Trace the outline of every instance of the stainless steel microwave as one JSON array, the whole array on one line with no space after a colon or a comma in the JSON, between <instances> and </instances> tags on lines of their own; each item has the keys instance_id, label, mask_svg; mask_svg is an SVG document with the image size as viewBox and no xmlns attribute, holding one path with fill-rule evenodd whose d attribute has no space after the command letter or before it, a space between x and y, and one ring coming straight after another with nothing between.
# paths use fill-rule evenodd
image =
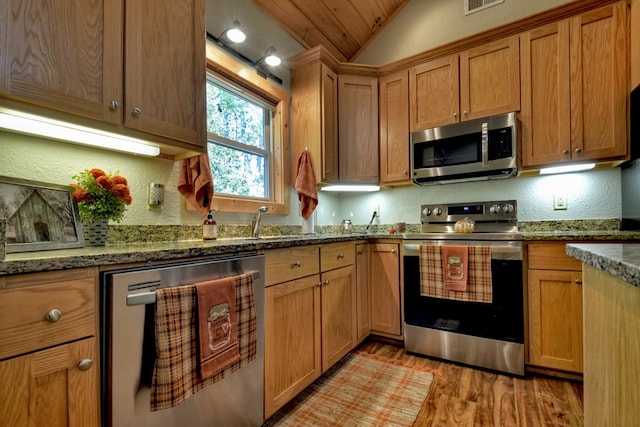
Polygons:
<instances>
[{"instance_id":1,"label":"stainless steel microwave","mask_svg":"<svg viewBox=\"0 0 640 427\"><path fill-rule=\"evenodd\" d=\"M492 179L507 178L517 175L517 152L518 130L516 113L512 112L481 119L477 119L411 133L411 165L412 180L417 184L422 185Z\"/></svg>"}]
</instances>

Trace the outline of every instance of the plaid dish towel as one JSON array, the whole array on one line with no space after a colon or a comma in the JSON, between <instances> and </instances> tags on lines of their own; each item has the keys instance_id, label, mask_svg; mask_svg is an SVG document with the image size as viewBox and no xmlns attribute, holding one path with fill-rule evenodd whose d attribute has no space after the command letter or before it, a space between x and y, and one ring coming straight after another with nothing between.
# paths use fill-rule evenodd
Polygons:
<instances>
[{"instance_id":1,"label":"plaid dish towel","mask_svg":"<svg viewBox=\"0 0 640 427\"><path fill-rule=\"evenodd\" d=\"M256 312L253 293L253 277L250 273L236 276L236 301L235 305L240 356L239 360L212 377L202 380L199 374L198 352L197 303L196 286L192 285L160 289L156 291L156 310L155 314L156 336L156 349L157 355L153 373L150 397L150 411L156 411L176 406L192 395L206 387L215 383L254 360L256 356Z\"/></svg>"},{"instance_id":2,"label":"plaid dish towel","mask_svg":"<svg viewBox=\"0 0 640 427\"><path fill-rule=\"evenodd\" d=\"M442 262L441 247L437 245L421 245L419 249L420 282L421 296L461 301L491 303L492 297L491 253L489 246L468 246L468 284L465 292L444 290L444 280L442 268Z\"/></svg>"}]
</instances>

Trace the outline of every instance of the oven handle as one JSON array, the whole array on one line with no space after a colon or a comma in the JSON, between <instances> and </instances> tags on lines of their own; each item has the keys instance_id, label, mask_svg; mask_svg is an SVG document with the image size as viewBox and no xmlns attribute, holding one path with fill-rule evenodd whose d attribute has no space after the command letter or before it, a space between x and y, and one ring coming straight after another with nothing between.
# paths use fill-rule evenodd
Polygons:
<instances>
[{"instance_id":1,"label":"oven handle","mask_svg":"<svg viewBox=\"0 0 640 427\"><path fill-rule=\"evenodd\" d=\"M127 295L126 300L127 306L132 306L141 305L152 304L156 302L156 294L154 290L150 292L146 292ZM161 281L155 282L149 282L147 287L151 287L158 288L161 286ZM253 279L257 279L261 276L259 271L252 271L250 272L246 272L252 274Z\"/></svg>"},{"instance_id":2,"label":"oven handle","mask_svg":"<svg viewBox=\"0 0 640 427\"><path fill-rule=\"evenodd\" d=\"M522 252L522 246L507 246L503 245L501 246L490 246L491 254L491 259L500 260L522 260L523 257ZM403 247L404 249L404 256L419 256L419 247L422 245L418 243L404 243Z\"/></svg>"}]
</instances>

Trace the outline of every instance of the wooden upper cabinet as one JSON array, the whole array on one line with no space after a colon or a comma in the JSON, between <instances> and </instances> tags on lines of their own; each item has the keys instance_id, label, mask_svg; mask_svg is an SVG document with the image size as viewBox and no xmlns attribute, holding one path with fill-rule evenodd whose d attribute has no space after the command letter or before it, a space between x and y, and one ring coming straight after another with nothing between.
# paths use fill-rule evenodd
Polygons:
<instances>
[{"instance_id":1,"label":"wooden upper cabinet","mask_svg":"<svg viewBox=\"0 0 640 427\"><path fill-rule=\"evenodd\" d=\"M519 53L519 36L514 36L486 44L460 52L460 98L461 120L470 120L513 111L518 111L520 107L520 76Z\"/></svg>"},{"instance_id":2,"label":"wooden upper cabinet","mask_svg":"<svg viewBox=\"0 0 640 427\"><path fill-rule=\"evenodd\" d=\"M409 72L410 118L410 128L411 132L448 124L459 122L459 59L457 54L434 60L412 67Z\"/></svg>"},{"instance_id":3,"label":"wooden upper cabinet","mask_svg":"<svg viewBox=\"0 0 640 427\"><path fill-rule=\"evenodd\" d=\"M97 120L117 124L122 121L121 111L110 108L111 102L122 105L122 25L123 19L122 2L115 0L96 0L79 2L34 0L4 0L0 4L0 96Z\"/></svg>"},{"instance_id":4,"label":"wooden upper cabinet","mask_svg":"<svg viewBox=\"0 0 640 427\"><path fill-rule=\"evenodd\" d=\"M412 67L409 71L410 105L410 131L415 131L478 118L519 110L520 102L519 37L514 36L486 44Z\"/></svg>"},{"instance_id":5,"label":"wooden upper cabinet","mask_svg":"<svg viewBox=\"0 0 640 427\"><path fill-rule=\"evenodd\" d=\"M409 184L411 180L409 175L410 167L410 144L409 121L409 82L407 69L379 78L379 111L380 161L380 183L388 185Z\"/></svg>"},{"instance_id":6,"label":"wooden upper cabinet","mask_svg":"<svg viewBox=\"0 0 640 427\"><path fill-rule=\"evenodd\" d=\"M292 170L296 171L298 157L304 150L308 150L312 163L317 183L327 183L338 182L338 78L336 73L318 59L301 65L292 70L292 143L293 153L292 160L293 166Z\"/></svg>"},{"instance_id":7,"label":"wooden upper cabinet","mask_svg":"<svg viewBox=\"0 0 640 427\"><path fill-rule=\"evenodd\" d=\"M126 126L202 147L206 142L205 116L205 92L206 66L204 29L205 9L204 0L126 0L125 97L124 116Z\"/></svg>"},{"instance_id":8,"label":"wooden upper cabinet","mask_svg":"<svg viewBox=\"0 0 640 427\"><path fill-rule=\"evenodd\" d=\"M573 161L624 159L627 155L627 126L626 121L628 77L628 57L626 31L627 25L627 9L624 2L618 2L571 18L534 29L521 35L522 99L521 121L522 125L522 166L526 168Z\"/></svg>"},{"instance_id":9,"label":"wooden upper cabinet","mask_svg":"<svg viewBox=\"0 0 640 427\"><path fill-rule=\"evenodd\" d=\"M169 154L203 151L206 144L206 105L205 94L206 62L204 28L205 0L94 0L81 2L32 0L7 0L0 3L0 103L4 97L11 106L85 125L150 140L166 146L178 146L178 150L172 148Z\"/></svg>"},{"instance_id":10,"label":"wooden upper cabinet","mask_svg":"<svg viewBox=\"0 0 640 427\"><path fill-rule=\"evenodd\" d=\"M370 183L377 184L379 180L378 139L378 81L377 77L347 75L338 75L338 103L339 119L338 142L339 152L339 180L343 183Z\"/></svg>"},{"instance_id":11,"label":"wooden upper cabinet","mask_svg":"<svg viewBox=\"0 0 640 427\"><path fill-rule=\"evenodd\" d=\"M571 19L570 55L572 104L571 109L572 149L572 160L587 160L625 157L627 153L627 134L628 62L628 16L625 1L613 4L585 13Z\"/></svg>"}]
</instances>

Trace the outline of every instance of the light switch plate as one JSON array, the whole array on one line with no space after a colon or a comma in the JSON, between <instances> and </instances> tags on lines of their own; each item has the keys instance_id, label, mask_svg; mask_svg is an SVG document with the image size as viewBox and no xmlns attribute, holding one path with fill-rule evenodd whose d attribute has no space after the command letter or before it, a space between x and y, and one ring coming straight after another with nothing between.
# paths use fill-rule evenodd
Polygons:
<instances>
[{"instance_id":1,"label":"light switch plate","mask_svg":"<svg viewBox=\"0 0 640 427\"><path fill-rule=\"evenodd\" d=\"M567 198L566 194L554 194L554 210L567 210Z\"/></svg>"},{"instance_id":2,"label":"light switch plate","mask_svg":"<svg viewBox=\"0 0 640 427\"><path fill-rule=\"evenodd\" d=\"M164 185L157 183L150 183L148 193L148 206L151 208L157 208L161 207L164 201Z\"/></svg>"}]
</instances>

